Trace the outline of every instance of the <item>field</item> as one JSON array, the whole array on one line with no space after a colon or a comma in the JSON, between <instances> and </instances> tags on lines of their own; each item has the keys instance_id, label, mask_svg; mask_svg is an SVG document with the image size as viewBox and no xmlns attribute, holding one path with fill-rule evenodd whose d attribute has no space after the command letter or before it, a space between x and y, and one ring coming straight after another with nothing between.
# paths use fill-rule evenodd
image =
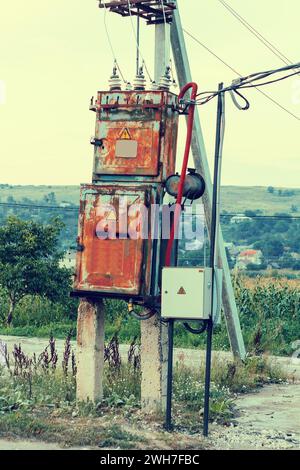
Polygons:
<instances>
[{"instance_id":1,"label":"field","mask_svg":"<svg viewBox=\"0 0 300 470\"><path fill-rule=\"evenodd\" d=\"M62 201L66 201L78 205L79 203L79 186L48 186L44 185L38 186L30 185L26 186L18 185L14 186L8 185L0 185L0 202L6 202L8 197L13 197L17 202L21 202L23 198L27 198L33 201L41 201L47 195L52 192L54 192L56 197L57 203L61 203Z\"/></svg>"},{"instance_id":2,"label":"field","mask_svg":"<svg viewBox=\"0 0 300 470\"><path fill-rule=\"evenodd\" d=\"M278 192L279 187L275 189L274 193L269 193L266 187L254 187L226 186L222 188L221 203L222 211L226 210L229 212L233 211L236 213L242 213L246 210L261 210L266 215L272 215L276 213L291 213L291 207L294 206L300 211L300 189L292 189L286 190L294 192L294 195L289 196L279 195ZM282 195L286 189L281 187Z\"/></svg>"},{"instance_id":3,"label":"field","mask_svg":"<svg viewBox=\"0 0 300 470\"><path fill-rule=\"evenodd\" d=\"M281 195L278 194L279 187L275 189L274 193L269 193L266 187L252 187L230 186L224 186L222 189L221 203L223 211L238 213L242 213L246 210L261 210L264 214L269 215L276 213L291 213L291 207L294 206L300 211L300 189L288 189L295 194L289 196ZM13 197L16 201L20 202L23 198L27 198L33 201L40 201L48 194L52 192L55 193L57 202L67 201L77 205L79 200L79 186L11 186L2 184L0 187L0 202L6 202L8 197ZM283 194L286 188L280 188Z\"/></svg>"}]
</instances>

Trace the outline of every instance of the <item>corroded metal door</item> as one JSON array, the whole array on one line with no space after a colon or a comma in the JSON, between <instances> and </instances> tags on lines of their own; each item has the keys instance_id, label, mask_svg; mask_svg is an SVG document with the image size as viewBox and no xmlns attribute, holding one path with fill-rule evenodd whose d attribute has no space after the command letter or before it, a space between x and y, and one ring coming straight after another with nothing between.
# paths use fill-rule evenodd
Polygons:
<instances>
[{"instance_id":1,"label":"corroded metal door","mask_svg":"<svg viewBox=\"0 0 300 470\"><path fill-rule=\"evenodd\" d=\"M82 195L79 228L77 270L75 289L113 294L139 295L145 275L142 268L144 261L145 244L148 245L148 227L142 227L146 216L144 211L147 206L148 193L144 188L129 187L123 188L110 185L105 185L92 190L91 187L82 190Z\"/></svg>"}]
</instances>

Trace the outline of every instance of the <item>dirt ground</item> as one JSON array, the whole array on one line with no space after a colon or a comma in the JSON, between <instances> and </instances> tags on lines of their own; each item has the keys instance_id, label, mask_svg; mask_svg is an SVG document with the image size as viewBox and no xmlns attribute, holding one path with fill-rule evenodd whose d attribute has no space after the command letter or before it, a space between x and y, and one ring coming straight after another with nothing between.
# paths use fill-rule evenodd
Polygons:
<instances>
[{"instance_id":1,"label":"dirt ground","mask_svg":"<svg viewBox=\"0 0 300 470\"><path fill-rule=\"evenodd\" d=\"M63 450L62 448L55 444L46 443L37 441L33 441L13 440L8 440L0 439L0 451L3 450Z\"/></svg>"},{"instance_id":2,"label":"dirt ground","mask_svg":"<svg viewBox=\"0 0 300 470\"><path fill-rule=\"evenodd\" d=\"M211 428L210 442L214 449L232 449L236 450L257 449L295 449L300 450L300 384L292 385L274 385L266 386L258 392L241 396L237 399L235 404L238 412L238 416L229 428L222 428L212 425Z\"/></svg>"}]
</instances>

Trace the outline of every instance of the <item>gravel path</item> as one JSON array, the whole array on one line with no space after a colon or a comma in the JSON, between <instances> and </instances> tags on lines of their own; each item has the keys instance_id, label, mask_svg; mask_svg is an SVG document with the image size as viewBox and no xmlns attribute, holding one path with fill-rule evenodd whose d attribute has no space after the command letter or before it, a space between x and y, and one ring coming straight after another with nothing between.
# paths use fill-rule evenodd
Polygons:
<instances>
[{"instance_id":1,"label":"gravel path","mask_svg":"<svg viewBox=\"0 0 300 470\"><path fill-rule=\"evenodd\" d=\"M265 387L258 392L239 397L236 402L236 405L239 416L231 426L226 428L215 425L211 425L211 434L209 440L213 448L218 449L249 450L260 449L264 450L267 449L295 449L300 450L300 385L271 385Z\"/></svg>"}]
</instances>

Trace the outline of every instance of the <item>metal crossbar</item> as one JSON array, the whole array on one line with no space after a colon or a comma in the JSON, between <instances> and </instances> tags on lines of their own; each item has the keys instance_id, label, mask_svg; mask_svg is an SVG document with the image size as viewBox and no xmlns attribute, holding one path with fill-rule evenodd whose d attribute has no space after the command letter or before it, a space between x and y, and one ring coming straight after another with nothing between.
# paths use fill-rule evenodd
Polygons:
<instances>
[{"instance_id":1,"label":"metal crossbar","mask_svg":"<svg viewBox=\"0 0 300 470\"><path fill-rule=\"evenodd\" d=\"M119 14L124 17L132 15L137 16L147 21L147 24L158 24L162 23L166 20L167 23L172 23L173 13L176 8L176 2L167 0L130 0L130 11L129 9L128 0L119 0L107 1L99 0L99 8L108 8L112 12Z\"/></svg>"}]
</instances>

